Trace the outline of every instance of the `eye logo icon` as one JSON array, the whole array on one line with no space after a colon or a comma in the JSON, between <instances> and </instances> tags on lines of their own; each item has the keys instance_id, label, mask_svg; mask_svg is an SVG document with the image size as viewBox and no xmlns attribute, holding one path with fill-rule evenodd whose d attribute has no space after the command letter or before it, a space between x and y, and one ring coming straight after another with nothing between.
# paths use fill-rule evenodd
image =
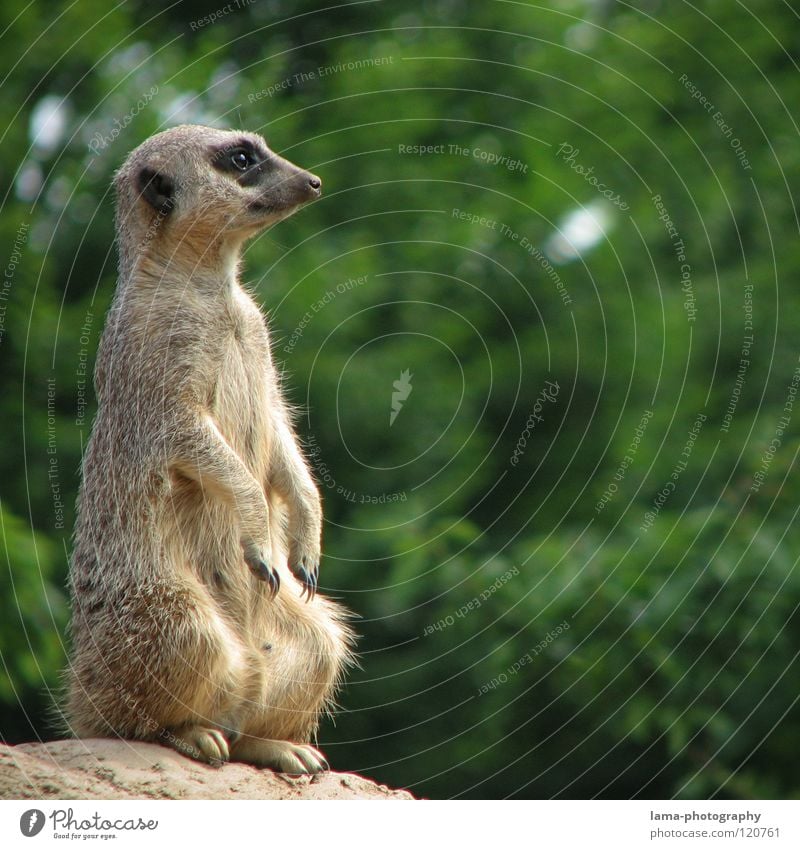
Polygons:
<instances>
[{"instance_id":1,"label":"eye logo icon","mask_svg":"<svg viewBox=\"0 0 800 849\"><path fill-rule=\"evenodd\" d=\"M22 814L20 821L20 829L23 835L30 837L38 835L44 827L45 821L45 815L41 810L35 809L30 809Z\"/></svg>"}]
</instances>

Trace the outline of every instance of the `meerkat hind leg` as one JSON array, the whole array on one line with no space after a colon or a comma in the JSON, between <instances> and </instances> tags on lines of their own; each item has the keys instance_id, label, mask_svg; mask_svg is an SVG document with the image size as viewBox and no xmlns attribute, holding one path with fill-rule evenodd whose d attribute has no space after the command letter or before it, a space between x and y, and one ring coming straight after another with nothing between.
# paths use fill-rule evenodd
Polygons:
<instances>
[{"instance_id":1,"label":"meerkat hind leg","mask_svg":"<svg viewBox=\"0 0 800 849\"><path fill-rule=\"evenodd\" d=\"M217 766L229 760L230 756L229 744L224 734L218 729L196 725L192 725L181 729L164 731L160 738L161 742L192 758Z\"/></svg>"},{"instance_id":2,"label":"meerkat hind leg","mask_svg":"<svg viewBox=\"0 0 800 849\"><path fill-rule=\"evenodd\" d=\"M298 744L285 740L275 740L247 737L243 737L232 747L231 760L273 769L278 772L294 775L311 774L327 771L330 765L320 751L307 744Z\"/></svg>"}]
</instances>

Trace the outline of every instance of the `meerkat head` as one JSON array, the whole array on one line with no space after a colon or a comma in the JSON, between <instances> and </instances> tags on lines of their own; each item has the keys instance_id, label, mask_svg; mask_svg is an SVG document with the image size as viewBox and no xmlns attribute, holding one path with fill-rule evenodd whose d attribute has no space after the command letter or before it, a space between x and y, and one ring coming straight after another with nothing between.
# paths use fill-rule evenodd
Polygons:
<instances>
[{"instance_id":1,"label":"meerkat head","mask_svg":"<svg viewBox=\"0 0 800 849\"><path fill-rule=\"evenodd\" d=\"M150 138L132 152L116 175L118 231L123 252L128 244L144 246L169 242L171 251L181 244L204 251L216 244L238 245L271 224L290 215L302 205L319 197L321 193L321 180L270 150L263 138L253 133L220 130L196 125L184 125L167 130Z\"/></svg>"}]
</instances>

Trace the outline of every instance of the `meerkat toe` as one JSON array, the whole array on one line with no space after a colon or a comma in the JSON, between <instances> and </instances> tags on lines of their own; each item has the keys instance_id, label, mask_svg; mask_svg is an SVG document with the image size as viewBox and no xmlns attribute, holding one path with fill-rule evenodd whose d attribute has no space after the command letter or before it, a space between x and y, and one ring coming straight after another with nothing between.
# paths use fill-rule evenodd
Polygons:
<instances>
[{"instance_id":1,"label":"meerkat toe","mask_svg":"<svg viewBox=\"0 0 800 849\"><path fill-rule=\"evenodd\" d=\"M290 743L291 751L291 755L295 760L299 761L303 768L302 772L312 775L317 772L324 772L330 768L322 753L317 751L313 746L301 745L294 743Z\"/></svg>"},{"instance_id":2,"label":"meerkat toe","mask_svg":"<svg viewBox=\"0 0 800 849\"><path fill-rule=\"evenodd\" d=\"M164 735L163 739L176 750L197 760L205 761L213 766L219 766L229 760L230 754L228 743L223 733L216 729L198 726L194 726L184 730Z\"/></svg>"},{"instance_id":3,"label":"meerkat toe","mask_svg":"<svg viewBox=\"0 0 800 849\"><path fill-rule=\"evenodd\" d=\"M293 752L287 752L282 760L283 766L279 771L289 775L305 775L311 772L306 766L304 762Z\"/></svg>"},{"instance_id":4,"label":"meerkat toe","mask_svg":"<svg viewBox=\"0 0 800 849\"><path fill-rule=\"evenodd\" d=\"M223 733L215 729L208 729L205 735L202 735L199 741L201 748L205 745L204 752L209 755L211 761L225 762L229 760L230 755L228 742Z\"/></svg>"},{"instance_id":5,"label":"meerkat toe","mask_svg":"<svg viewBox=\"0 0 800 849\"><path fill-rule=\"evenodd\" d=\"M329 770L329 766L322 753L317 750L313 747L308 745L293 745L293 755L304 764L305 771L312 774Z\"/></svg>"},{"instance_id":6,"label":"meerkat toe","mask_svg":"<svg viewBox=\"0 0 800 849\"><path fill-rule=\"evenodd\" d=\"M280 758L280 764L279 771L294 775L314 774L326 771L326 763L323 757L311 747L298 745L290 743Z\"/></svg>"}]
</instances>

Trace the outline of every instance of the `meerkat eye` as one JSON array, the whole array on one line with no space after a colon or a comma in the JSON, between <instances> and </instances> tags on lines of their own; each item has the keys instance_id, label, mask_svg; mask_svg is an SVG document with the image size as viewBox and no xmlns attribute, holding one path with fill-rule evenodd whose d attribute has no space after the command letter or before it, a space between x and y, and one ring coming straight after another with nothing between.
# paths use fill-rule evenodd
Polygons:
<instances>
[{"instance_id":1,"label":"meerkat eye","mask_svg":"<svg viewBox=\"0 0 800 849\"><path fill-rule=\"evenodd\" d=\"M231 161L235 168L241 171L246 171L253 163L251 158L243 151L236 151L230 156Z\"/></svg>"}]
</instances>

